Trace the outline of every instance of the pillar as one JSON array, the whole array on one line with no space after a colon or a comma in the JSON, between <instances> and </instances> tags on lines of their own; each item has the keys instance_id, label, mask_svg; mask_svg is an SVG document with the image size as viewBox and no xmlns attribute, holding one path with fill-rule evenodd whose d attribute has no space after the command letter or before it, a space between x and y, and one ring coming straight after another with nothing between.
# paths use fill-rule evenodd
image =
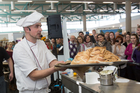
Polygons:
<instances>
[{"instance_id":1,"label":"pillar","mask_svg":"<svg viewBox=\"0 0 140 93\"><path fill-rule=\"evenodd\" d=\"M131 1L130 0L126 0L125 9L126 7L126 32L131 32Z\"/></svg>"},{"instance_id":2,"label":"pillar","mask_svg":"<svg viewBox=\"0 0 140 93\"><path fill-rule=\"evenodd\" d=\"M84 15L82 16L83 22L83 31L87 31L86 24L86 15Z\"/></svg>"}]
</instances>

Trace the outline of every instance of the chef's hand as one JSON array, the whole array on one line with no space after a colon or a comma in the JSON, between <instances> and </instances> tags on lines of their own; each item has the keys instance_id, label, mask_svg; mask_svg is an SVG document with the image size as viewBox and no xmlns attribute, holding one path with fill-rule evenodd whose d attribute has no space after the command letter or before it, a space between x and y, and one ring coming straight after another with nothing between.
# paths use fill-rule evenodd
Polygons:
<instances>
[{"instance_id":1,"label":"chef's hand","mask_svg":"<svg viewBox=\"0 0 140 93\"><path fill-rule=\"evenodd\" d=\"M9 76L9 80L12 81L14 76L13 77L13 73L10 73Z\"/></svg>"},{"instance_id":2,"label":"chef's hand","mask_svg":"<svg viewBox=\"0 0 140 93\"><path fill-rule=\"evenodd\" d=\"M57 67L54 66L55 71L65 71L66 69L67 68ZM54 65L63 64L67 64L63 61L56 61L58 62Z\"/></svg>"}]
</instances>

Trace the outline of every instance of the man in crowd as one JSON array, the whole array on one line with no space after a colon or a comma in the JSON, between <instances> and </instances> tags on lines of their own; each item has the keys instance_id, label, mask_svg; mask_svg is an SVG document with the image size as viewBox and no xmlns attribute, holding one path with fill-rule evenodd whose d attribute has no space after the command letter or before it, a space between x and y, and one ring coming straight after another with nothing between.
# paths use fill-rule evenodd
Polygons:
<instances>
[{"instance_id":1,"label":"man in crowd","mask_svg":"<svg viewBox=\"0 0 140 93\"><path fill-rule=\"evenodd\" d=\"M74 35L71 35L70 38L69 46L70 54L70 58L74 58L77 53L77 43L75 42L75 38L76 39Z\"/></svg>"},{"instance_id":2,"label":"man in crowd","mask_svg":"<svg viewBox=\"0 0 140 93\"><path fill-rule=\"evenodd\" d=\"M41 26L41 19L45 17L41 14L37 12L35 12L29 15L24 18L20 19L17 23L17 25L23 27L23 28L25 32L25 38L16 45L13 51L13 55L15 71L15 74L17 82L17 87L19 91L19 93L47 93L50 91L48 90L47 92L47 87L49 86L50 82L50 75L56 71L60 70L64 70L63 69L59 69L54 66L55 65L58 63L65 63L61 61L57 61L55 56L48 50L44 42L40 40L39 41L41 34L42 31Z\"/></svg>"},{"instance_id":3,"label":"man in crowd","mask_svg":"<svg viewBox=\"0 0 140 93\"><path fill-rule=\"evenodd\" d=\"M140 41L140 25L137 25L137 31L136 32L139 38L139 43Z\"/></svg>"},{"instance_id":4,"label":"man in crowd","mask_svg":"<svg viewBox=\"0 0 140 93\"><path fill-rule=\"evenodd\" d=\"M105 38L108 42L109 40L109 32L106 32L105 34Z\"/></svg>"},{"instance_id":5,"label":"man in crowd","mask_svg":"<svg viewBox=\"0 0 140 93\"><path fill-rule=\"evenodd\" d=\"M94 36L96 43L98 42L97 34L98 36L97 32Z\"/></svg>"},{"instance_id":6,"label":"man in crowd","mask_svg":"<svg viewBox=\"0 0 140 93\"><path fill-rule=\"evenodd\" d=\"M84 40L84 34L81 30L79 33L79 37L80 35Z\"/></svg>"},{"instance_id":7,"label":"man in crowd","mask_svg":"<svg viewBox=\"0 0 140 93\"><path fill-rule=\"evenodd\" d=\"M92 42L95 43L96 43L95 38L94 36L95 36L96 32L96 30L92 30L92 34L94 34L91 36L90 37Z\"/></svg>"},{"instance_id":8,"label":"man in crowd","mask_svg":"<svg viewBox=\"0 0 140 93\"><path fill-rule=\"evenodd\" d=\"M115 33L115 37L116 37L121 33L117 32Z\"/></svg>"},{"instance_id":9,"label":"man in crowd","mask_svg":"<svg viewBox=\"0 0 140 93\"><path fill-rule=\"evenodd\" d=\"M0 47L0 93L6 93L6 85L4 79L3 66L3 62L5 59L8 63L10 69L9 80L12 81L13 77L13 64L12 60L8 54L5 50L4 48Z\"/></svg>"}]
</instances>

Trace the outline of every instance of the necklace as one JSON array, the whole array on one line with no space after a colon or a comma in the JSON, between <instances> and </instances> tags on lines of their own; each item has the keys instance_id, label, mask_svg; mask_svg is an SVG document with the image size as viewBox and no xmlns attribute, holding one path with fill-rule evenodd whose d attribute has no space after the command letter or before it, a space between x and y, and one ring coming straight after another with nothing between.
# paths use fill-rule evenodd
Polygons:
<instances>
[{"instance_id":1,"label":"necklace","mask_svg":"<svg viewBox=\"0 0 140 93\"><path fill-rule=\"evenodd\" d=\"M136 48L134 47L136 46L132 44L132 49Z\"/></svg>"}]
</instances>

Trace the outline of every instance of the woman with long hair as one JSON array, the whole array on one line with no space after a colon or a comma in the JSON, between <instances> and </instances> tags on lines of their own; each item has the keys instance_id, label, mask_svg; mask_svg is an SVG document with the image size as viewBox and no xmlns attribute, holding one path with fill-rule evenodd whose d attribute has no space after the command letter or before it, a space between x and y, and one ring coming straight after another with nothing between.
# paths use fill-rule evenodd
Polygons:
<instances>
[{"instance_id":1,"label":"woman with long hair","mask_svg":"<svg viewBox=\"0 0 140 93\"><path fill-rule=\"evenodd\" d=\"M95 45L98 46L102 47L106 47L107 50L111 52L112 52L112 48L110 42L106 41L104 35L103 34L99 34L97 35L98 41Z\"/></svg>"},{"instance_id":2,"label":"woman with long hair","mask_svg":"<svg viewBox=\"0 0 140 93\"><path fill-rule=\"evenodd\" d=\"M115 34L112 32L109 33L110 41L111 45L114 45L115 43Z\"/></svg>"},{"instance_id":3,"label":"woman with long hair","mask_svg":"<svg viewBox=\"0 0 140 93\"><path fill-rule=\"evenodd\" d=\"M6 53L7 52L8 53L12 60L13 61L12 57L13 53L12 46L13 48L13 43L12 42L8 42L7 45ZM16 86L16 82L15 75L13 79L10 83L9 86L10 91L11 90L16 90L17 89Z\"/></svg>"},{"instance_id":4,"label":"woman with long hair","mask_svg":"<svg viewBox=\"0 0 140 93\"><path fill-rule=\"evenodd\" d=\"M86 50L92 48L96 47L95 46L93 42L92 43L91 39L89 35L85 35L84 39L85 49Z\"/></svg>"},{"instance_id":5,"label":"woman with long hair","mask_svg":"<svg viewBox=\"0 0 140 93\"><path fill-rule=\"evenodd\" d=\"M134 48L138 46L139 44L139 40L137 35L136 34L132 34L131 37L131 42L127 47L125 51L125 55L129 56L126 58L129 60L131 60L132 53Z\"/></svg>"},{"instance_id":6,"label":"woman with long hair","mask_svg":"<svg viewBox=\"0 0 140 93\"><path fill-rule=\"evenodd\" d=\"M77 39L77 52L85 51L85 47L83 38L81 37L83 36L78 36Z\"/></svg>"}]
</instances>

